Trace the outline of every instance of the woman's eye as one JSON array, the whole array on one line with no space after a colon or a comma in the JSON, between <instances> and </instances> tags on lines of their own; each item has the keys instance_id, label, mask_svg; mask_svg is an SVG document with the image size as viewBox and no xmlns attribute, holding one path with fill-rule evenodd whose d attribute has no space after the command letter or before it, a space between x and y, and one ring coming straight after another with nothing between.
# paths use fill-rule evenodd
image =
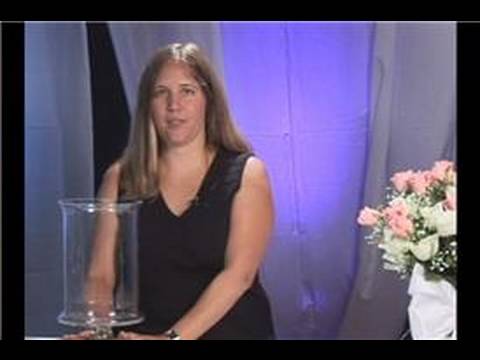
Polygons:
<instances>
[{"instance_id":1,"label":"woman's eye","mask_svg":"<svg viewBox=\"0 0 480 360\"><path fill-rule=\"evenodd\" d=\"M186 95L194 95L195 93L195 91L193 89L189 88L185 88L181 90L183 91L182 92Z\"/></svg>"},{"instance_id":2,"label":"woman's eye","mask_svg":"<svg viewBox=\"0 0 480 360\"><path fill-rule=\"evenodd\" d=\"M161 96L166 94L167 92L167 90L165 89L156 89L154 92L154 96Z\"/></svg>"}]
</instances>

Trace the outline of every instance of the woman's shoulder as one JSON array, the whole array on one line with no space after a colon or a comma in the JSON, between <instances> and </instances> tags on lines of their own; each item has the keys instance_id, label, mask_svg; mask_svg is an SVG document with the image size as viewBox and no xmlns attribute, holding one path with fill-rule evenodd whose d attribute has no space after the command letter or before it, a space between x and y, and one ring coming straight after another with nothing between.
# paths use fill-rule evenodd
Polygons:
<instances>
[{"instance_id":1,"label":"woman's shoulder","mask_svg":"<svg viewBox=\"0 0 480 360\"><path fill-rule=\"evenodd\" d=\"M227 160L227 162L234 163L244 162L249 159L247 158L254 157L255 157L255 154L251 151L245 151L233 150L222 147L221 147L217 149L217 156L218 156Z\"/></svg>"},{"instance_id":2,"label":"woman's shoulder","mask_svg":"<svg viewBox=\"0 0 480 360\"><path fill-rule=\"evenodd\" d=\"M105 172L105 176L119 176L121 171L121 164L119 160L117 160L109 166Z\"/></svg>"},{"instance_id":3,"label":"woman's shoulder","mask_svg":"<svg viewBox=\"0 0 480 360\"><path fill-rule=\"evenodd\" d=\"M120 161L116 161L110 165L104 173L101 187L99 191L99 196L107 198L116 198L118 194L119 183L121 171L121 165Z\"/></svg>"},{"instance_id":4,"label":"woman's shoulder","mask_svg":"<svg viewBox=\"0 0 480 360\"><path fill-rule=\"evenodd\" d=\"M263 160L258 157L254 155L250 155L246 161L245 166L243 173L243 177L242 181L244 184L255 185L265 185L268 181L268 175L266 166Z\"/></svg>"},{"instance_id":5,"label":"woman's shoulder","mask_svg":"<svg viewBox=\"0 0 480 360\"><path fill-rule=\"evenodd\" d=\"M104 173L103 178L103 182L109 182L109 183L113 182L117 184L118 184L120 177L121 173L121 169L122 169L120 161L116 161L110 165L106 170Z\"/></svg>"},{"instance_id":6,"label":"woman's shoulder","mask_svg":"<svg viewBox=\"0 0 480 360\"><path fill-rule=\"evenodd\" d=\"M230 175L239 174L237 175L242 185L248 186L268 183L268 173L264 161L251 151L244 151L244 152L224 150L229 163L230 163L229 169Z\"/></svg>"}]
</instances>

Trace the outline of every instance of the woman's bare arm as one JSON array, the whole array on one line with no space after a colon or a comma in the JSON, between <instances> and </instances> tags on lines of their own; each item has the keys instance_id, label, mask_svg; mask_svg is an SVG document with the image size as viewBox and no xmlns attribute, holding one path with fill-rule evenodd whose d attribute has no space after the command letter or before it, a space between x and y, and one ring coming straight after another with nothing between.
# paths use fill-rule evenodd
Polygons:
<instances>
[{"instance_id":1,"label":"woman's bare arm","mask_svg":"<svg viewBox=\"0 0 480 360\"><path fill-rule=\"evenodd\" d=\"M104 211L98 213L93 240L91 257L89 270L87 276L86 300L96 313L98 315L106 315L112 309L113 293L115 282L116 268L115 270L117 244L118 220L117 214L113 211ZM118 192L118 182L120 170L118 163L114 163L105 173L97 198L105 199L109 201L116 201Z\"/></svg>"}]
</instances>

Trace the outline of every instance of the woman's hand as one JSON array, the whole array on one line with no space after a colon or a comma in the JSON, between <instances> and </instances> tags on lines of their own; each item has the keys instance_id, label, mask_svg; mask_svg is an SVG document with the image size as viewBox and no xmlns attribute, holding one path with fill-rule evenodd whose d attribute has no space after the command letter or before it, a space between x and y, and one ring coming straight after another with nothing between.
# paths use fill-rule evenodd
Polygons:
<instances>
[{"instance_id":1,"label":"woman's hand","mask_svg":"<svg viewBox=\"0 0 480 360\"><path fill-rule=\"evenodd\" d=\"M117 339L120 340L168 340L168 338L164 335L153 335L143 334L132 332L126 332L122 331L118 334Z\"/></svg>"}]
</instances>

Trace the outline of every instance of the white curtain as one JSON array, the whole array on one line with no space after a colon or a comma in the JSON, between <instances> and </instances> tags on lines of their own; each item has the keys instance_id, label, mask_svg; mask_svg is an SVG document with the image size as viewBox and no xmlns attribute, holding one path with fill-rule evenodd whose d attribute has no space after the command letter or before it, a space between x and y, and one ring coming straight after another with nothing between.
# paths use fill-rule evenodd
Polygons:
<instances>
[{"instance_id":1,"label":"white curtain","mask_svg":"<svg viewBox=\"0 0 480 360\"><path fill-rule=\"evenodd\" d=\"M59 335L62 331L56 320L63 307L62 274L62 249L60 209L57 202L60 198L77 196L86 197L93 195L93 151L90 82L86 28L83 23L26 23L25 28L25 193L25 231L26 281L25 286L26 334L32 336Z\"/></svg>"},{"instance_id":2,"label":"white curtain","mask_svg":"<svg viewBox=\"0 0 480 360\"><path fill-rule=\"evenodd\" d=\"M456 155L456 24L445 23L380 23L376 25L373 60L371 114L369 133L370 147L363 204L376 206L384 201L385 188L394 172L410 169L426 169L431 167L434 161L441 159L454 160ZM352 294L340 337L344 339L395 339L399 337L406 322L409 297L407 293L408 281L399 280L396 274L382 270L381 253L374 247L365 243L363 231L359 239L360 263L355 290Z\"/></svg>"}]
</instances>

